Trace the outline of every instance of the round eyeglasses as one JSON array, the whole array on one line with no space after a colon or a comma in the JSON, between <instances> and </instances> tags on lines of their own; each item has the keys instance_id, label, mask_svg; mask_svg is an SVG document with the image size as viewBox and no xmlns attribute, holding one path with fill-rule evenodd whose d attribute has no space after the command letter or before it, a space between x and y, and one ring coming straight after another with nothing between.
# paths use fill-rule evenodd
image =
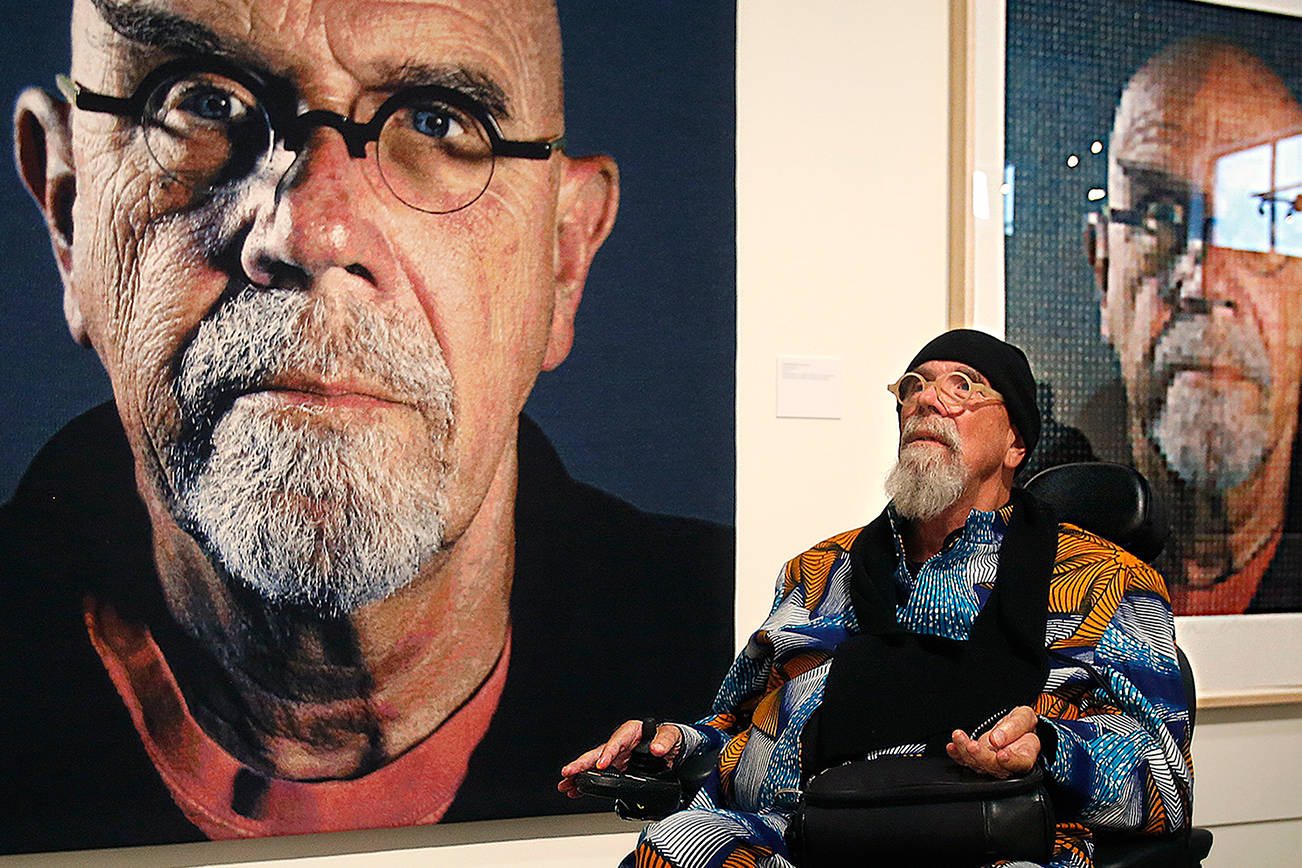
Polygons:
<instances>
[{"instance_id":1,"label":"round eyeglasses","mask_svg":"<svg viewBox=\"0 0 1302 868\"><path fill-rule=\"evenodd\" d=\"M403 88L382 103L368 122L360 123L328 110L299 112L291 96L277 92L252 71L217 58L189 58L165 63L148 74L129 98L94 93L66 76L58 76L59 89L80 110L134 117L141 126L145 147L164 174L198 193L207 193L249 176L268 161L278 140L291 152L300 152L314 128L325 126L335 129L344 139L351 157L363 158L372 141L381 179L399 200L420 211L443 214L463 209L477 200L489 186L497 157L545 160L565 146L564 136L542 141L506 140L488 107L463 92L437 84Z\"/></svg>"},{"instance_id":2,"label":"round eyeglasses","mask_svg":"<svg viewBox=\"0 0 1302 868\"><path fill-rule=\"evenodd\" d=\"M928 380L918 373L912 372L907 373L894 383L885 387L894 395L901 406L917 401L928 386L935 386L938 395L942 401L948 405L962 406L972 399L979 396L991 400L1003 402L1003 396L991 387L974 381L961 371L953 371L941 375L933 380Z\"/></svg>"}]
</instances>

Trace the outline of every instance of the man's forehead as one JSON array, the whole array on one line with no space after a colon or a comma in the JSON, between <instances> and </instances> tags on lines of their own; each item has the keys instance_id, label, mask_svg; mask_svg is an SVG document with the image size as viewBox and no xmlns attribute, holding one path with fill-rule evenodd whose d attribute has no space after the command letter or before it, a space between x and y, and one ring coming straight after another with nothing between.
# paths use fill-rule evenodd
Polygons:
<instances>
[{"instance_id":1,"label":"man's forehead","mask_svg":"<svg viewBox=\"0 0 1302 868\"><path fill-rule=\"evenodd\" d=\"M1206 186L1218 157L1278 138L1302 127L1302 110L1282 82L1263 64L1238 48L1214 45L1195 45L1149 64L1136 75L1123 94L1112 133L1110 156L1115 179L1137 184L1183 180L1194 186Z\"/></svg>"},{"instance_id":2,"label":"man's forehead","mask_svg":"<svg viewBox=\"0 0 1302 868\"><path fill-rule=\"evenodd\" d=\"M305 92L336 87L349 78L364 88L384 88L411 82L424 69L465 69L470 75L494 82L508 100L542 112L560 111L560 47L554 5L548 0L207 0L76 0L79 11L104 20L112 32L109 39L142 56L142 64L157 54L216 53L295 81ZM80 54L94 54L95 39L86 39L74 29L74 68Z\"/></svg>"}]
</instances>

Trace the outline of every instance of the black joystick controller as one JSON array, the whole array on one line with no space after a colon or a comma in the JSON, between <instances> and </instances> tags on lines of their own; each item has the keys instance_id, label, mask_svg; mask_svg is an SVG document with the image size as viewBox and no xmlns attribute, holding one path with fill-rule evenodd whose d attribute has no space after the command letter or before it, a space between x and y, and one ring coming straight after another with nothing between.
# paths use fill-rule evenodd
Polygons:
<instances>
[{"instance_id":1,"label":"black joystick controller","mask_svg":"<svg viewBox=\"0 0 1302 868\"><path fill-rule=\"evenodd\" d=\"M678 809L681 799L682 787L675 773L662 758L654 756L650 751L650 743L656 733L658 724L653 718L642 721L641 739L633 750L623 772L613 767L602 770L594 769L578 773L574 779L578 791L585 795L616 799L616 812L625 819L659 819Z\"/></svg>"}]
</instances>

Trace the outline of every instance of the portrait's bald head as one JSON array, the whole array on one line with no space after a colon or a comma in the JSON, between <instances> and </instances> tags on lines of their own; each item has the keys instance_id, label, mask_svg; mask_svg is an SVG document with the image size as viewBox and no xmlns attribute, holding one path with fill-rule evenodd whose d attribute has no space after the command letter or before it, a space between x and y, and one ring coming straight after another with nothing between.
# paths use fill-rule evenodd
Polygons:
<instances>
[{"instance_id":1,"label":"portrait's bald head","mask_svg":"<svg viewBox=\"0 0 1302 868\"><path fill-rule=\"evenodd\" d=\"M1126 85L1118 106L1109 147L1108 211L1090 247L1101 292L1101 331L1116 351L1127 396L1129 433L1137 465L1153 477L1167 480L1190 534L1175 541L1194 584L1206 584L1231 575L1266 544L1272 528L1246 514L1267 492L1284 491L1297 421L1299 379L1302 374L1302 254L1286 219L1293 197L1276 191L1301 170L1302 108L1282 80L1259 59L1235 44L1196 38L1174 43L1149 59Z\"/></svg>"},{"instance_id":2,"label":"portrait's bald head","mask_svg":"<svg viewBox=\"0 0 1302 868\"><path fill-rule=\"evenodd\" d=\"M1116 181L1118 194L1123 194L1124 164L1160 167L1173 175L1196 179L1214 169L1213 159L1248 143L1268 141L1275 134L1302 124L1302 108L1284 82L1259 58L1236 44L1207 39L1177 41L1151 57L1130 79L1119 101L1110 142L1110 178Z\"/></svg>"}]
</instances>

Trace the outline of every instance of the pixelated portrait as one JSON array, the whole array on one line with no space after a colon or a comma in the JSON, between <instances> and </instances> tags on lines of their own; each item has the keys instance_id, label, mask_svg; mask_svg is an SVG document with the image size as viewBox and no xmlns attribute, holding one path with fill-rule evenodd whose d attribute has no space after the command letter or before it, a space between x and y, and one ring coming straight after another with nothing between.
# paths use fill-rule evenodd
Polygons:
<instances>
[{"instance_id":1,"label":"pixelated portrait","mask_svg":"<svg viewBox=\"0 0 1302 868\"><path fill-rule=\"evenodd\" d=\"M1004 217L1007 335L1031 354L1049 421L1029 471L1071 461L1095 459L1130 464L1143 471L1166 507L1173 533L1158 563L1168 581L1178 615L1302 610L1302 507L1297 448L1302 346L1302 212L1302 19L1191 1L1008 0L1007 9Z\"/></svg>"},{"instance_id":2,"label":"pixelated portrait","mask_svg":"<svg viewBox=\"0 0 1302 868\"><path fill-rule=\"evenodd\" d=\"M690 718L709 702L734 653L735 9L678 0L623 5L589 0L442 0L438 3L326 0L70 0L5 6L6 46L0 71L13 113L14 169L2 183L4 264L0 455L0 736L7 745L0 853L196 841L600 811L610 803L558 794L559 768L630 717Z\"/></svg>"}]
</instances>

